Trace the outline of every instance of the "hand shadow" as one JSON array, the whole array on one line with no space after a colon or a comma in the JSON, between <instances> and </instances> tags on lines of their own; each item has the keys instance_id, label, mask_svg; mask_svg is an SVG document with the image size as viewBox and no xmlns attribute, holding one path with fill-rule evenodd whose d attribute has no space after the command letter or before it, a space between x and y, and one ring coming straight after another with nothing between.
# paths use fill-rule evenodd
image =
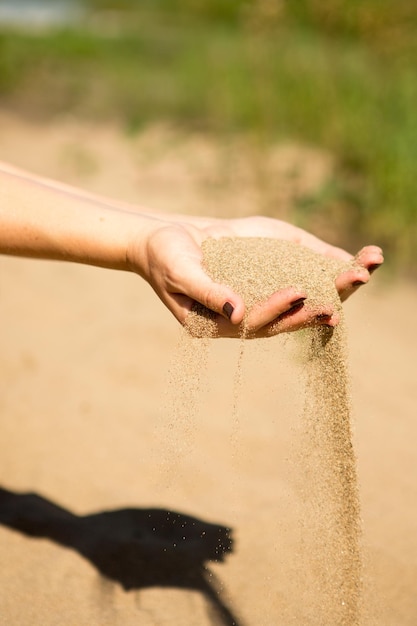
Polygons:
<instances>
[{"instance_id":1,"label":"hand shadow","mask_svg":"<svg viewBox=\"0 0 417 626\"><path fill-rule=\"evenodd\" d=\"M0 488L0 523L32 537L43 537L75 550L91 562L104 577L120 583L125 590L139 589L153 586L182 588L201 591L206 598L214 624L224 626L243 626L222 599L216 579L206 565L206 561L222 562L228 552L232 552L233 543L230 528L205 522L196 518L177 512L153 508L148 509L130 508L101 512L83 516L78 516L35 493L19 494Z\"/></svg>"}]
</instances>

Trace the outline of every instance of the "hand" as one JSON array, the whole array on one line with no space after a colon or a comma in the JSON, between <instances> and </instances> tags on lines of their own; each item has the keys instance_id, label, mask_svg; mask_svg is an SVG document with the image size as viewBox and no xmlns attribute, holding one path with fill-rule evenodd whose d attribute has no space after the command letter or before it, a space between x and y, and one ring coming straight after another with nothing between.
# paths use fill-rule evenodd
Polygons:
<instances>
[{"instance_id":1,"label":"hand","mask_svg":"<svg viewBox=\"0 0 417 626\"><path fill-rule=\"evenodd\" d=\"M321 254L350 262L354 257L342 249L330 245L291 224L270 218L256 217L231 220L212 219L177 216L174 222L160 220L154 223L154 228L147 238L145 254L143 256L143 242L133 242L128 249L128 260L130 268L140 274L147 280L164 303L182 324L196 301L218 314L218 336L237 337L240 333L239 326L245 314L245 308L242 298L227 286L214 283L201 268L202 259L201 244L206 237L270 237L290 240L306 246ZM293 331L306 326L319 324L334 325L340 320L330 304L319 311L304 307L302 301L307 295L302 289L288 288L274 293L267 301L251 310L247 320L247 329L251 336L260 337L269 334L270 324L280 318L279 332ZM383 262L382 252L377 246L367 246L356 255L357 266L337 277L336 284L341 300L345 300L363 284L368 282L372 271Z\"/></svg>"}]
</instances>

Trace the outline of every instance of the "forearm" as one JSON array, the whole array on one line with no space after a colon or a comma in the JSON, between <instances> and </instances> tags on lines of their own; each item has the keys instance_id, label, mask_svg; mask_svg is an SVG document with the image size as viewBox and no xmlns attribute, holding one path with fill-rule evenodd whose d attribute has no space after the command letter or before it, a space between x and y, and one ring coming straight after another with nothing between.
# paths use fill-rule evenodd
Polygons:
<instances>
[{"instance_id":1,"label":"forearm","mask_svg":"<svg viewBox=\"0 0 417 626\"><path fill-rule=\"evenodd\" d=\"M133 230L137 239L143 236L144 241L158 219L148 214L130 211L119 206L112 206L110 201L55 182L29 175L11 167L0 165L0 253L49 259L65 260L117 269L129 269L126 258L128 244Z\"/></svg>"},{"instance_id":2,"label":"forearm","mask_svg":"<svg viewBox=\"0 0 417 626\"><path fill-rule=\"evenodd\" d=\"M72 186L59 181L40 176L27 172L9 164L0 161L0 176L7 175L17 176L22 180L29 181L57 191L79 200L89 201L98 205L131 213L137 216L138 214L155 219L168 220L173 223L181 223L185 221L200 228L212 226L214 221L220 223L225 220L200 216L166 213L149 208L142 205L107 197ZM3 185L3 178L1 178L2 182L0 189L0 195Z\"/></svg>"}]
</instances>

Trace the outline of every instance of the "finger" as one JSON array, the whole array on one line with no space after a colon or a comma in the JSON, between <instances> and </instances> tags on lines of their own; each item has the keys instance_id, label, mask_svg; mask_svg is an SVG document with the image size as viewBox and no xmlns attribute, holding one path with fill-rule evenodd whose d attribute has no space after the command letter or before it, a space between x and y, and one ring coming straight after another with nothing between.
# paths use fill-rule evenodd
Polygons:
<instances>
[{"instance_id":1,"label":"finger","mask_svg":"<svg viewBox=\"0 0 417 626\"><path fill-rule=\"evenodd\" d=\"M217 326L216 333L216 337L227 338L238 338L243 336L247 339L254 339L271 337L277 334L296 331L308 327L323 325L324 326L332 327L338 324L340 320L340 316L332 311L332 307L327 307L323 308L328 312L317 315L317 310L304 310L302 306L298 306L298 311L295 306L293 310L283 314L272 322L254 332L249 332L242 324L238 325L234 325L224 318L218 315L216 322Z\"/></svg>"},{"instance_id":2,"label":"finger","mask_svg":"<svg viewBox=\"0 0 417 626\"><path fill-rule=\"evenodd\" d=\"M271 314L275 323L279 319L284 319L285 317L296 313L302 309L304 305L305 296L300 294L297 290L291 288L283 291L285 293L278 292L279 296L276 293L272 298L272 303L268 300L268 305L275 304L272 310L268 309L269 313L264 317L270 322ZM253 338L258 336L258 333L250 324L245 323L233 324L227 319L219 315L216 320L217 328L216 336L221 337L235 338L243 336ZM256 312L258 321L259 321L259 314L264 315L263 305L254 308L263 309ZM302 325L306 316L300 318L300 325ZM261 331L259 336L270 336ZM281 303L277 306L277 302Z\"/></svg>"},{"instance_id":3,"label":"finger","mask_svg":"<svg viewBox=\"0 0 417 626\"><path fill-rule=\"evenodd\" d=\"M370 274L378 268L384 261L382 250L376 246L365 246L355 257L355 263L354 267L338 276L335 282L339 294L342 301L344 301L351 295L356 292L359 287L367 283L370 278Z\"/></svg>"},{"instance_id":4,"label":"finger","mask_svg":"<svg viewBox=\"0 0 417 626\"><path fill-rule=\"evenodd\" d=\"M245 308L242 298L227 286L212 281L203 270L198 267L192 269L188 267L187 272L182 272L180 281L174 281L165 295L165 302L178 320L183 323L185 319L195 302L197 302L228 320L232 324L239 324L243 319Z\"/></svg>"},{"instance_id":5,"label":"finger","mask_svg":"<svg viewBox=\"0 0 417 626\"><path fill-rule=\"evenodd\" d=\"M335 280L335 284L341 300L344 301L351 295L361 286L362 286L368 282L370 278L369 272L364 268L357 267L348 270L339 275Z\"/></svg>"},{"instance_id":6,"label":"finger","mask_svg":"<svg viewBox=\"0 0 417 626\"><path fill-rule=\"evenodd\" d=\"M384 259L382 250L377 246L366 246L359 251L355 257L355 260L357 264L367 269L371 273L374 271L383 263Z\"/></svg>"},{"instance_id":7,"label":"finger","mask_svg":"<svg viewBox=\"0 0 417 626\"><path fill-rule=\"evenodd\" d=\"M163 302L180 323L183 324L191 310L195 307L196 303L198 302L215 313L231 326L235 326L239 324L239 322L231 321L231 316L239 315L243 319L244 310L244 305L240 306L240 303L235 303L235 308L230 302L233 298L226 300L222 307L221 312L213 311L213 308L207 307L199 299L191 297L182 293L167 293L162 296L160 296ZM236 302L236 296L234 293L234 302ZM243 311L240 311L241 307ZM222 299L221 293L220 298Z\"/></svg>"},{"instance_id":8,"label":"finger","mask_svg":"<svg viewBox=\"0 0 417 626\"><path fill-rule=\"evenodd\" d=\"M272 322L282 315L286 313L294 307L299 307L303 302L307 295L305 291L292 287L275 292L267 300L254 306L249 313L245 322L245 326L248 333L252 334L257 332L261 328Z\"/></svg>"},{"instance_id":9,"label":"finger","mask_svg":"<svg viewBox=\"0 0 417 626\"><path fill-rule=\"evenodd\" d=\"M340 322L340 317L338 313L334 312L333 307L330 305L322 308L320 313L318 314L316 309L305 307L304 308L279 318L272 323L266 326L257 333L257 337L269 337L277 334L297 331L304 328L322 325L332 327L336 326Z\"/></svg>"},{"instance_id":10,"label":"finger","mask_svg":"<svg viewBox=\"0 0 417 626\"><path fill-rule=\"evenodd\" d=\"M338 313L330 312L326 315L325 313L318 315L315 310L303 309L290 314L288 317L278 319L271 323L259 329L254 333L245 333L245 338L250 339L268 338L278 334L292 332L310 327L321 326L334 327L339 323L340 317ZM238 336L236 333L232 336Z\"/></svg>"}]
</instances>

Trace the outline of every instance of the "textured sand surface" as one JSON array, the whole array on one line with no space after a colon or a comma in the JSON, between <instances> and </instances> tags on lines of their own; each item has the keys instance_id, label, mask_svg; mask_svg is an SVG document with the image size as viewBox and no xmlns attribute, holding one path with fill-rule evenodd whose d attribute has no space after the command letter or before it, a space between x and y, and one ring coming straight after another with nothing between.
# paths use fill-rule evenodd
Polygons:
<instances>
[{"instance_id":1,"label":"textured sand surface","mask_svg":"<svg viewBox=\"0 0 417 626\"><path fill-rule=\"evenodd\" d=\"M283 615L298 614L308 624L296 589L288 583L297 579L293 555L298 508L294 486L288 478L288 456L294 424L302 406L301 386L305 383L295 349L278 338L247 346L237 422L232 416L233 380L240 344L229 340L214 342L209 357L207 382L201 392L201 407L192 422L171 422L166 393L169 364L176 353L179 329L148 286L132 275L56 263L4 258L0 258L0 414L2 419L0 517L0 591L0 625L148 626L262 625L280 624ZM379 626L413 626L417 621L417 481L415 399L417 337L415 331L416 286L408 284L389 284L383 274L345 305L349 336L355 432L365 548L365 601L373 622ZM71 121L56 121L47 130L4 116L0 120L0 157L43 174L169 210L214 211L199 177L170 152L168 157L159 145L147 167L139 140L126 141L112 128L73 127ZM90 162L73 155L76 147ZM224 563L212 562L224 553Z\"/></svg>"}]
</instances>

